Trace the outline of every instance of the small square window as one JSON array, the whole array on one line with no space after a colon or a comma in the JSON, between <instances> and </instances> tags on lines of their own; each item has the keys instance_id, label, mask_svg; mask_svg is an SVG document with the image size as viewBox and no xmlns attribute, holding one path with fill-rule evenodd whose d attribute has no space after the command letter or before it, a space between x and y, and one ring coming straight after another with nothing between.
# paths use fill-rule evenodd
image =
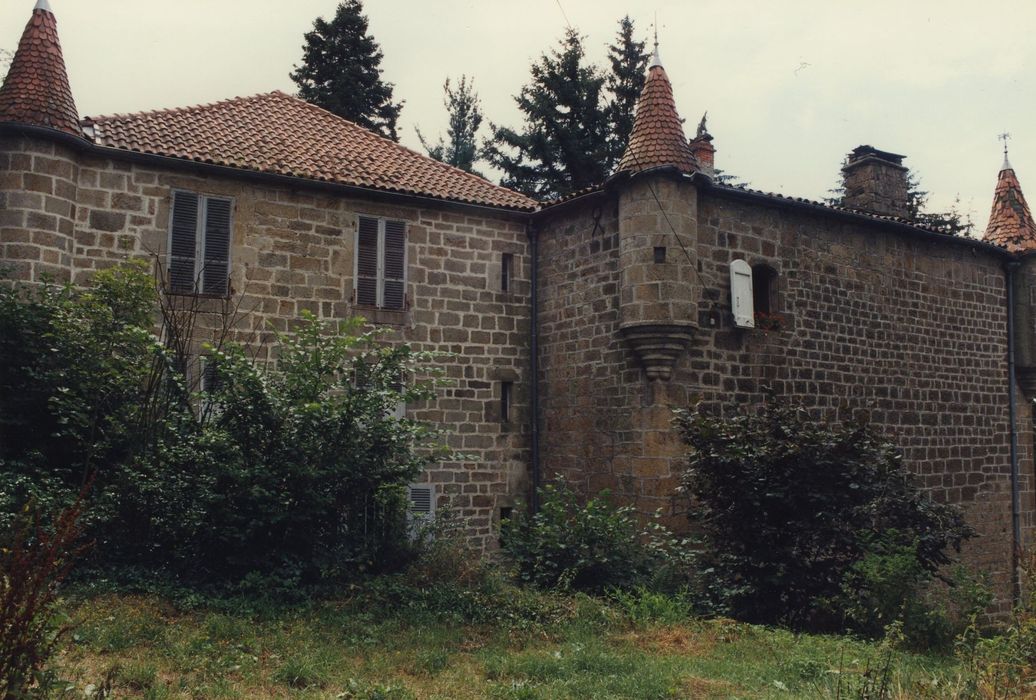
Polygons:
<instances>
[{"instance_id":1,"label":"small square window","mask_svg":"<svg viewBox=\"0 0 1036 700\"><path fill-rule=\"evenodd\" d=\"M666 262L666 256L667 252L666 247L654 247L654 263L661 264Z\"/></svg>"}]
</instances>

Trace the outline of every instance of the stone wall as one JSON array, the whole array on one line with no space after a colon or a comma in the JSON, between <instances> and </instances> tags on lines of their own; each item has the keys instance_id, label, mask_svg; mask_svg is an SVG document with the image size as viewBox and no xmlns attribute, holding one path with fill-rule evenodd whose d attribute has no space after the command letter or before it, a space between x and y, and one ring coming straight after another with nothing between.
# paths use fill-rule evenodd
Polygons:
<instances>
[{"instance_id":1,"label":"stone wall","mask_svg":"<svg viewBox=\"0 0 1036 700\"><path fill-rule=\"evenodd\" d=\"M327 321L361 315L391 329L390 339L410 341L417 349L452 353L442 361L451 384L437 401L407 408L411 416L449 427L451 446L472 461L439 464L423 477L437 485L439 507L449 504L465 521L473 544L490 549L496 547L499 509L527 496L529 451L527 395L530 272L525 221L520 217L480 209L416 207L203 175L200 171L162 169L112 159L82 156L37 139L5 139L0 145L0 195L6 207L0 213L1 264L9 264L16 278L36 281L44 274L86 285L93 272L131 258L144 258L164 267L168 243L172 192L177 189L232 198L231 297L226 300L176 296L177 305L201 310L194 348L218 336L227 325L231 339L263 346L258 357L266 359L273 329L284 331L305 310ZM407 221L409 310L389 312L353 306L353 249L359 214ZM500 386L506 380L514 385L510 422L500 422ZM506 252L514 256L510 291L500 291L501 258Z\"/></svg>"},{"instance_id":2,"label":"stone wall","mask_svg":"<svg viewBox=\"0 0 1036 700\"><path fill-rule=\"evenodd\" d=\"M760 402L765 386L806 405L817 418L846 419L863 412L901 447L907 464L936 499L963 504L981 536L965 552L967 562L992 573L1001 612L1010 602L1011 527L1005 286L1002 257L951 239L932 241L889 229L881 223L846 223L824 212L797 211L715 191L694 192L685 195L699 198L697 235L683 264L696 268L702 291L698 304L698 325L689 348L676 362L672 380L649 382L617 331L621 279L616 214L597 221L594 211L615 212L622 198L612 195L561 210L545 222L541 240L542 395L544 420L543 474L564 473L591 491L607 486L645 513L664 506L679 523L680 502L672 497L681 465L681 448L668 425L671 409L704 400L715 408ZM770 331L734 329L730 312L729 262L737 257L778 271L777 310L784 328ZM1023 525L1027 542L1031 539L1033 508L1032 416L1028 400L1018 399L1023 486Z\"/></svg>"},{"instance_id":3,"label":"stone wall","mask_svg":"<svg viewBox=\"0 0 1036 700\"><path fill-rule=\"evenodd\" d=\"M68 282L71 273L72 241L77 202L78 164L76 154L69 149L46 141L33 141L0 137L0 263L9 277L30 281L52 280L56 282Z\"/></svg>"}]
</instances>

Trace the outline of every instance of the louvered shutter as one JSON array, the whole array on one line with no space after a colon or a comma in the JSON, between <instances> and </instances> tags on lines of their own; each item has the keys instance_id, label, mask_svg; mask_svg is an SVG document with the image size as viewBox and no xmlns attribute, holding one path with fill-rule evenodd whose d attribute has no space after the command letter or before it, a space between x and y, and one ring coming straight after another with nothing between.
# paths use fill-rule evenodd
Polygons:
<instances>
[{"instance_id":1,"label":"louvered shutter","mask_svg":"<svg viewBox=\"0 0 1036 700\"><path fill-rule=\"evenodd\" d=\"M752 269L745 260L738 259L730 262L731 303L736 327L755 328L753 290Z\"/></svg>"},{"instance_id":2,"label":"louvered shutter","mask_svg":"<svg viewBox=\"0 0 1036 700\"><path fill-rule=\"evenodd\" d=\"M384 221L384 277L383 308L403 310L405 302L405 256L406 248L405 223L401 221Z\"/></svg>"},{"instance_id":3,"label":"louvered shutter","mask_svg":"<svg viewBox=\"0 0 1036 700\"><path fill-rule=\"evenodd\" d=\"M195 269L198 220L199 198L196 194L184 192L174 192L170 244L169 269L169 287L171 292L191 293L195 292Z\"/></svg>"},{"instance_id":4,"label":"louvered shutter","mask_svg":"<svg viewBox=\"0 0 1036 700\"><path fill-rule=\"evenodd\" d=\"M376 306L378 301L377 297L378 279L378 220L367 217L359 217L356 253L356 304L367 306Z\"/></svg>"},{"instance_id":5,"label":"louvered shutter","mask_svg":"<svg viewBox=\"0 0 1036 700\"><path fill-rule=\"evenodd\" d=\"M204 294L227 295L229 288L229 268L231 225L231 201L226 199L207 198L205 204L204 255L204 265L202 273L202 290Z\"/></svg>"}]
</instances>

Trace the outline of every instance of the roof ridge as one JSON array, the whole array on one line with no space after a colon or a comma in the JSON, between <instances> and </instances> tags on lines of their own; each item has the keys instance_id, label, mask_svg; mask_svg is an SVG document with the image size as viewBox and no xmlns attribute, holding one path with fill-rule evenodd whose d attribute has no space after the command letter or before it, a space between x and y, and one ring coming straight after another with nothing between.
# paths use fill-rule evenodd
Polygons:
<instances>
[{"instance_id":1,"label":"roof ridge","mask_svg":"<svg viewBox=\"0 0 1036 700\"><path fill-rule=\"evenodd\" d=\"M123 113L119 112L93 116L85 116L82 121L97 122L106 120L135 118L151 116L167 115L203 111L231 104L237 104L275 95L286 95L282 91L278 90L243 96L237 96L230 98L226 98L212 102L177 107L161 108Z\"/></svg>"}]
</instances>

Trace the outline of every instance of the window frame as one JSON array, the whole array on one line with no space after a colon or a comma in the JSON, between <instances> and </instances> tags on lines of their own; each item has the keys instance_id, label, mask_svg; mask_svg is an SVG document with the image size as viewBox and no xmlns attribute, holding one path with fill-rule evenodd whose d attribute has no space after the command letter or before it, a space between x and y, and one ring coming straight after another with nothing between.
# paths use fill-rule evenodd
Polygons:
<instances>
[{"instance_id":1,"label":"window frame","mask_svg":"<svg viewBox=\"0 0 1036 700\"><path fill-rule=\"evenodd\" d=\"M210 194L179 188L171 189L168 223L166 266L167 276L166 293L184 296L194 296L214 298L226 298L230 296L230 284L233 256L233 246L236 200L231 196ZM195 226L193 281L191 290L174 287L172 277L173 240L176 202L177 193L198 197L199 203ZM228 203L228 224L229 228L226 267L226 289L219 293L210 292L205 290L204 274L206 261L205 255L207 240L206 233L210 200L220 200Z\"/></svg>"},{"instance_id":2,"label":"window frame","mask_svg":"<svg viewBox=\"0 0 1036 700\"><path fill-rule=\"evenodd\" d=\"M354 237L353 256L353 306L393 312L404 312L409 310L409 234L406 220L399 218L373 216L365 214L357 214ZM385 243L386 225L389 221L400 223L403 228L403 257L402 266L403 276L401 280L403 289L402 305L398 308L385 307L384 303L386 276L385 278L386 247ZM360 231L362 218L377 221L377 252L375 305L361 303L359 299L359 289L360 275L359 271Z\"/></svg>"}]
</instances>

